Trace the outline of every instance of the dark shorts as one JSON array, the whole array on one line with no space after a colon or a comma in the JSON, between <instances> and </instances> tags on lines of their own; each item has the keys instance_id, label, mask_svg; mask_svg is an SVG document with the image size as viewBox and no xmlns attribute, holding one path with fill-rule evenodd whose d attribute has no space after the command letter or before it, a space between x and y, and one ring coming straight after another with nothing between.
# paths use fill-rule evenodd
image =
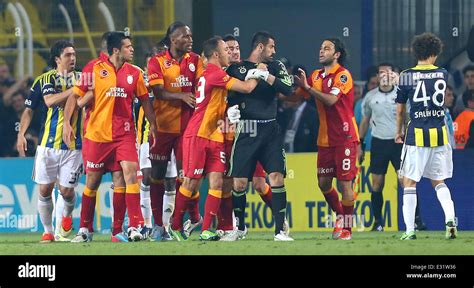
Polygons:
<instances>
[{"instance_id":1,"label":"dark shorts","mask_svg":"<svg viewBox=\"0 0 474 288\"><path fill-rule=\"evenodd\" d=\"M234 143L230 160L230 166L228 176L233 177L251 179L254 175L258 161L266 173L279 172L286 176L285 152L283 148L281 128L275 120L267 122L252 120L243 120L238 123L236 130ZM263 177L263 171L260 169L258 176Z\"/></svg>"},{"instance_id":2,"label":"dark shorts","mask_svg":"<svg viewBox=\"0 0 474 288\"><path fill-rule=\"evenodd\" d=\"M387 172L389 162L391 162L395 170L397 171L400 169L401 155L403 144L395 143L393 139L385 140L380 139L372 136L371 148L370 165L370 172L373 174L385 175Z\"/></svg>"}]
</instances>

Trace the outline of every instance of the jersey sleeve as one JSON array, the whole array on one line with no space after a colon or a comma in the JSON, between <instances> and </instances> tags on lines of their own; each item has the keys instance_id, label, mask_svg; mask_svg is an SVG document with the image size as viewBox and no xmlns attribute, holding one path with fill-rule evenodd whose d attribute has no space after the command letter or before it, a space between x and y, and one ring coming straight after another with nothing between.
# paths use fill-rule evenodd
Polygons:
<instances>
[{"instance_id":1,"label":"jersey sleeve","mask_svg":"<svg viewBox=\"0 0 474 288\"><path fill-rule=\"evenodd\" d=\"M42 97L41 91L40 80L41 76L36 78L25 101L25 106L28 108L35 110L38 106L41 101Z\"/></svg>"},{"instance_id":2,"label":"jersey sleeve","mask_svg":"<svg viewBox=\"0 0 474 288\"><path fill-rule=\"evenodd\" d=\"M372 110L370 106L370 95L367 95L367 96L360 100L363 102L361 103L362 109L361 108L362 116L365 117L369 117L370 119L372 112Z\"/></svg>"},{"instance_id":3,"label":"jersey sleeve","mask_svg":"<svg viewBox=\"0 0 474 288\"><path fill-rule=\"evenodd\" d=\"M289 75L285 66L282 62L277 60L273 62L275 66L275 80L272 86L273 86L276 91L283 94L287 96L290 96L292 92L292 87L293 83L292 79Z\"/></svg>"},{"instance_id":4,"label":"jersey sleeve","mask_svg":"<svg viewBox=\"0 0 474 288\"><path fill-rule=\"evenodd\" d=\"M90 62L83 68L83 69L80 77L73 89L73 93L82 97L85 95L88 90L92 90L92 84L94 75L93 72L94 63Z\"/></svg>"},{"instance_id":5,"label":"jersey sleeve","mask_svg":"<svg viewBox=\"0 0 474 288\"><path fill-rule=\"evenodd\" d=\"M396 103L405 104L407 103L409 94L408 87L403 83L404 79L408 79L405 77L410 76L406 73L402 72L399 77L400 81L399 86L397 86L397 92Z\"/></svg>"},{"instance_id":6,"label":"jersey sleeve","mask_svg":"<svg viewBox=\"0 0 474 288\"><path fill-rule=\"evenodd\" d=\"M196 71L196 75L195 78L198 79L201 77L204 71L204 65L203 58L198 56L197 67Z\"/></svg>"},{"instance_id":7,"label":"jersey sleeve","mask_svg":"<svg viewBox=\"0 0 474 288\"><path fill-rule=\"evenodd\" d=\"M163 85L164 83L163 72L162 74L161 66L158 60L158 57L153 57L149 62L147 67L148 69L148 78L149 84L150 86L159 85Z\"/></svg>"},{"instance_id":8,"label":"jersey sleeve","mask_svg":"<svg viewBox=\"0 0 474 288\"><path fill-rule=\"evenodd\" d=\"M134 92L136 97L142 101L148 99L149 96L148 91L144 78L143 73L140 71L138 71L138 79Z\"/></svg>"},{"instance_id":9,"label":"jersey sleeve","mask_svg":"<svg viewBox=\"0 0 474 288\"><path fill-rule=\"evenodd\" d=\"M333 85L330 91L330 94L337 96L338 98L342 96L343 95L347 95L348 92L352 89L353 89L353 80L351 75L347 70L343 70L335 75Z\"/></svg>"},{"instance_id":10,"label":"jersey sleeve","mask_svg":"<svg viewBox=\"0 0 474 288\"><path fill-rule=\"evenodd\" d=\"M40 86L41 93L43 97L43 98L56 93L55 89L55 85L54 80L55 78L53 74L49 74L44 77L43 78L41 82L42 82Z\"/></svg>"}]
</instances>

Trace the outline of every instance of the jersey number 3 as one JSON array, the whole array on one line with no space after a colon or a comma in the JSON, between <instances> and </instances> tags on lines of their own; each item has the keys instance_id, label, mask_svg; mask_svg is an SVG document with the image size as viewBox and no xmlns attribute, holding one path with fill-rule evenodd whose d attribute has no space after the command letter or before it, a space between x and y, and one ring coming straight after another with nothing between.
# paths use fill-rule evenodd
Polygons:
<instances>
[{"instance_id":1,"label":"jersey number 3","mask_svg":"<svg viewBox=\"0 0 474 288\"><path fill-rule=\"evenodd\" d=\"M434 86L435 90L434 94L432 96L432 101L436 106L440 106L441 107L444 103L444 98L446 87L446 81L442 79L440 79L435 82ZM426 90L425 82L423 81L419 81L416 87L413 100L415 102L423 102L424 107L428 107L428 101L430 101L430 95L427 95ZM421 91L421 98L420 95L420 89Z\"/></svg>"},{"instance_id":2,"label":"jersey number 3","mask_svg":"<svg viewBox=\"0 0 474 288\"><path fill-rule=\"evenodd\" d=\"M205 96L205 87L206 81L204 77L200 77L197 87L197 91L196 104L198 104L202 102L204 100ZM197 106L196 107L197 109Z\"/></svg>"}]
</instances>

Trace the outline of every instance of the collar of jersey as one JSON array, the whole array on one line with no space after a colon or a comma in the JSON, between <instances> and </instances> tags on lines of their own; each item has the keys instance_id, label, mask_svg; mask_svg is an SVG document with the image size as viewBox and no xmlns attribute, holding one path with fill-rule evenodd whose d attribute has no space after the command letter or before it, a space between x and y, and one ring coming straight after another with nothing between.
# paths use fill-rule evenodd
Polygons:
<instances>
[{"instance_id":1,"label":"collar of jersey","mask_svg":"<svg viewBox=\"0 0 474 288\"><path fill-rule=\"evenodd\" d=\"M429 70L438 69L438 67L434 65L430 64L417 64L416 66L411 69L416 70Z\"/></svg>"},{"instance_id":2,"label":"collar of jersey","mask_svg":"<svg viewBox=\"0 0 474 288\"><path fill-rule=\"evenodd\" d=\"M327 75L326 76L324 68L322 69L321 70L321 75L323 78L327 77L327 76L335 73L341 66L337 63L336 64L332 69L331 69Z\"/></svg>"},{"instance_id":3,"label":"collar of jersey","mask_svg":"<svg viewBox=\"0 0 474 288\"><path fill-rule=\"evenodd\" d=\"M127 62L124 62L122 66L118 69L116 69L116 68L112 62L111 62L109 58L106 59L108 60L103 61L104 63L112 68L115 73L116 73L126 67L127 63L128 64L132 65L131 64Z\"/></svg>"},{"instance_id":4,"label":"collar of jersey","mask_svg":"<svg viewBox=\"0 0 474 288\"><path fill-rule=\"evenodd\" d=\"M175 59L173 58L171 54L169 48L167 51L166 49L166 53L165 55L167 59L167 60L174 61L177 63L180 63ZM190 54L189 53L185 53L183 57L183 59L189 58L190 56Z\"/></svg>"}]
</instances>

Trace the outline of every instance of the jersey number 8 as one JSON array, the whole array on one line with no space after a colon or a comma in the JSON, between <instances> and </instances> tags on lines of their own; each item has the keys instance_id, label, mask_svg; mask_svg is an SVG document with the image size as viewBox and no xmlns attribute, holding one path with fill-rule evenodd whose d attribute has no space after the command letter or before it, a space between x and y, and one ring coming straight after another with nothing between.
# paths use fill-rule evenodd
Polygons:
<instances>
[{"instance_id":1,"label":"jersey number 8","mask_svg":"<svg viewBox=\"0 0 474 288\"><path fill-rule=\"evenodd\" d=\"M432 101L436 106L440 106L441 107L444 103L444 99L446 87L446 81L442 79L438 79L434 84L435 92L432 96ZM423 81L419 81L416 87L413 100L415 102L423 102L423 104L426 108L428 106L428 102L430 99L430 95L427 95L426 90L425 82ZM421 97L419 97L419 94L421 88ZM440 94L441 96L441 101L438 99Z\"/></svg>"}]
</instances>

